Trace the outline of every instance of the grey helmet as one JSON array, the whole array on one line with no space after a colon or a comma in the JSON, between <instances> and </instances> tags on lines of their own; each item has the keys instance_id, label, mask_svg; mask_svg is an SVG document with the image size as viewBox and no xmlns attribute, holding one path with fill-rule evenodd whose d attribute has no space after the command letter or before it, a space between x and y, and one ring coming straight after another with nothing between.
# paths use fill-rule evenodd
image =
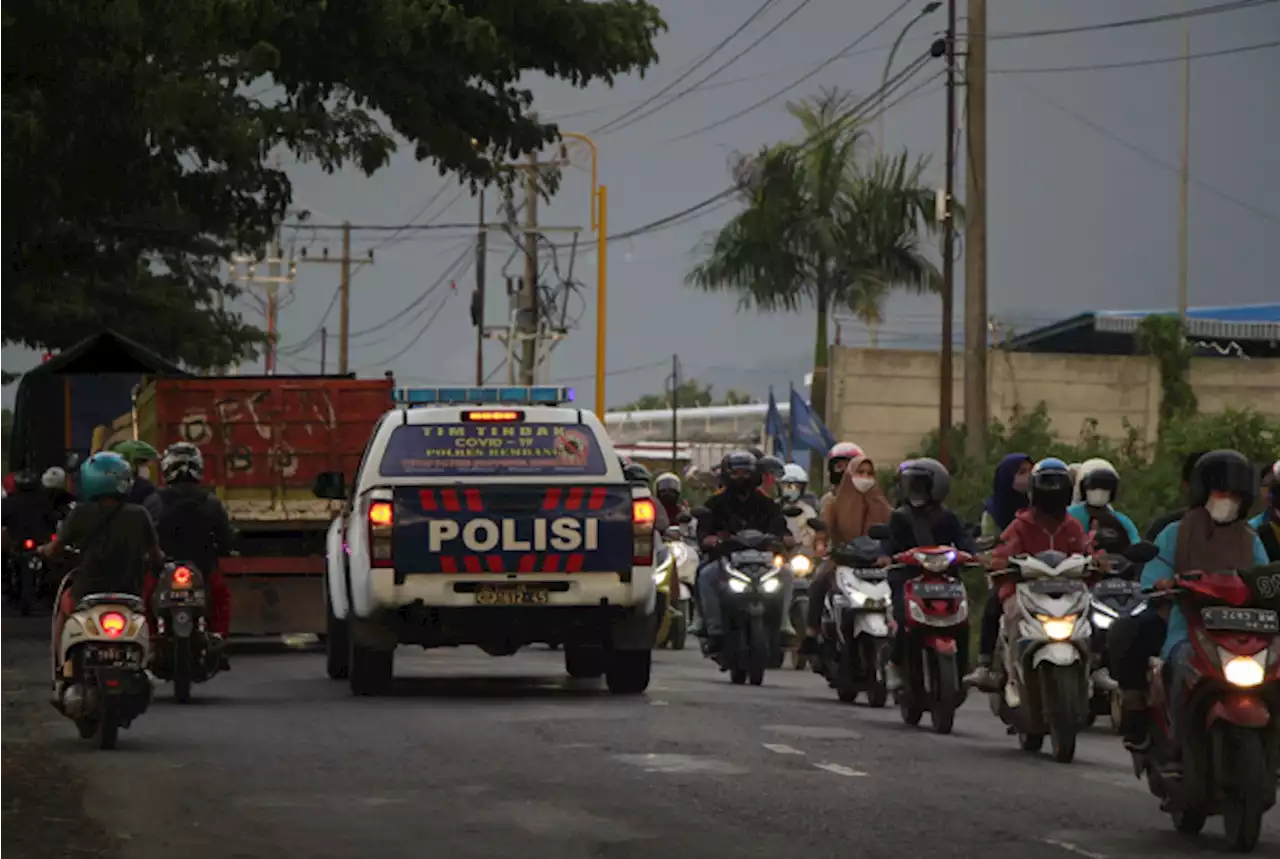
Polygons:
<instances>
[{"instance_id":1,"label":"grey helmet","mask_svg":"<svg viewBox=\"0 0 1280 859\"><path fill-rule=\"evenodd\" d=\"M160 465L165 483L198 482L202 479L204 468L203 456L197 445L187 442L177 442L166 448L161 458Z\"/></svg>"},{"instance_id":2,"label":"grey helmet","mask_svg":"<svg viewBox=\"0 0 1280 859\"><path fill-rule=\"evenodd\" d=\"M926 503L943 504L948 496L951 486L951 477L946 467L940 461L925 457L904 462L899 469L899 483L901 500L916 506L922 506ZM913 496L919 503L913 502Z\"/></svg>"}]
</instances>

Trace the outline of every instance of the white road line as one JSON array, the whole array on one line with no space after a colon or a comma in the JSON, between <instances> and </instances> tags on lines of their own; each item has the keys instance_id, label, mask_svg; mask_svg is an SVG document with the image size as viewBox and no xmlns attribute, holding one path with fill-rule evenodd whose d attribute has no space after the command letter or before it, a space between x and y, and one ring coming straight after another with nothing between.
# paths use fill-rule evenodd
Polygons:
<instances>
[{"instance_id":1,"label":"white road line","mask_svg":"<svg viewBox=\"0 0 1280 859\"><path fill-rule=\"evenodd\" d=\"M805 752L787 745L768 743L762 743L763 747L768 750L777 754L794 755L804 756Z\"/></svg>"},{"instance_id":2,"label":"white road line","mask_svg":"<svg viewBox=\"0 0 1280 859\"><path fill-rule=\"evenodd\" d=\"M650 706L668 706L669 702L662 700L650 700Z\"/></svg>"},{"instance_id":3,"label":"white road line","mask_svg":"<svg viewBox=\"0 0 1280 859\"><path fill-rule=\"evenodd\" d=\"M1089 859L1108 859L1107 855L1084 849L1073 843L1059 840L1058 839L1039 839L1044 843Z\"/></svg>"},{"instance_id":4,"label":"white road line","mask_svg":"<svg viewBox=\"0 0 1280 859\"><path fill-rule=\"evenodd\" d=\"M815 763L814 766L819 769L839 775L849 777L868 777L867 773L850 768L839 764L829 763Z\"/></svg>"}]
</instances>

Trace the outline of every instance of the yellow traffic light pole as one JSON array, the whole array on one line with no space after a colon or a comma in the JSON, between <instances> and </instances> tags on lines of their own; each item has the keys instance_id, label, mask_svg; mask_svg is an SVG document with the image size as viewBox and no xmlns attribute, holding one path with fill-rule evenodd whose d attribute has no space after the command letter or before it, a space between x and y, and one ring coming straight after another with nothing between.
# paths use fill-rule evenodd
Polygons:
<instances>
[{"instance_id":1,"label":"yellow traffic light pole","mask_svg":"<svg viewBox=\"0 0 1280 859\"><path fill-rule=\"evenodd\" d=\"M598 183L598 149L594 141L586 135L574 132L561 132L562 137L580 141L588 146L591 156L591 227L597 238L597 290L595 410L598 417L603 421L606 409L607 284L607 208L608 200L607 187Z\"/></svg>"}]
</instances>

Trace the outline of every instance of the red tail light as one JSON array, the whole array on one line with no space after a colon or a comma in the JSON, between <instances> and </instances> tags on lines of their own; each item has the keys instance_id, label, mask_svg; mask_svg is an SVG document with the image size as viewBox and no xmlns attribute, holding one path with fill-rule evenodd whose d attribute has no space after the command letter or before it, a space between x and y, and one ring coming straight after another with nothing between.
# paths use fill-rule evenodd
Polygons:
<instances>
[{"instance_id":1,"label":"red tail light","mask_svg":"<svg viewBox=\"0 0 1280 859\"><path fill-rule=\"evenodd\" d=\"M633 566L647 566L652 564L653 556L654 527L656 520L656 505L652 499L633 499Z\"/></svg>"},{"instance_id":2,"label":"red tail light","mask_svg":"<svg viewBox=\"0 0 1280 859\"><path fill-rule=\"evenodd\" d=\"M388 568L394 566L392 533L394 526L394 505L387 501L372 501L368 510L368 519L371 567Z\"/></svg>"},{"instance_id":3,"label":"red tail light","mask_svg":"<svg viewBox=\"0 0 1280 859\"><path fill-rule=\"evenodd\" d=\"M24 550L31 550L35 548L35 541L29 538L24 541Z\"/></svg>"},{"instance_id":4,"label":"red tail light","mask_svg":"<svg viewBox=\"0 0 1280 859\"><path fill-rule=\"evenodd\" d=\"M107 637L114 638L120 637L125 631L127 624L126 618L121 614L117 612L106 612L99 617L99 624L103 632Z\"/></svg>"},{"instance_id":5,"label":"red tail light","mask_svg":"<svg viewBox=\"0 0 1280 859\"><path fill-rule=\"evenodd\" d=\"M179 566L173 572L171 579L173 586L180 588L188 587L192 580L192 572L187 566Z\"/></svg>"}]
</instances>

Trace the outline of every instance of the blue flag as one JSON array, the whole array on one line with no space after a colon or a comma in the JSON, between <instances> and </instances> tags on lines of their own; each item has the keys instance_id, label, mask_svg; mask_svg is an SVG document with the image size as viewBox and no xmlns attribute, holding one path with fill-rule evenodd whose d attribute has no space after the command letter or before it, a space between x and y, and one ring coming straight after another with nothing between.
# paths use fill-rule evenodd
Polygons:
<instances>
[{"instance_id":1,"label":"blue flag","mask_svg":"<svg viewBox=\"0 0 1280 859\"><path fill-rule=\"evenodd\" d=\"M785 461L790 459L788 440L775 397L771 387L770 389L767 412L765 422L765 433L771 442L771 453L775 456L780 456Z\"/></svg>"},{"instance_id":2,"label":"blue flag","mask_svg":"<svg viewBox=\"0 0 1280 859\"><path fill-rule=\"evenodd\" d=\"M791 438L793 443L802 444L809 449L827 452L836 442L831 432L812 410L808 402L792 386L790 394L790 408Z\"/></svg>"}]
</instances>

